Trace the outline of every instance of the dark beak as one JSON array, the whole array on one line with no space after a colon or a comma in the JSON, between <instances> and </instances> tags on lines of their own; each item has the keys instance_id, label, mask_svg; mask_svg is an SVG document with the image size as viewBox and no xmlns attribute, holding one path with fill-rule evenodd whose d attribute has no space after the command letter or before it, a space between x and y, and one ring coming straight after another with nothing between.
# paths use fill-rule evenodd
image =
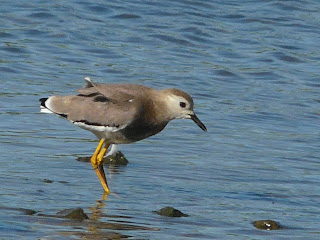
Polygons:
<instances>
[{"instance_id":1,"label":"dark beak","mask_svg":"<svg viewBox=\"0 0 320 240\"><path fill-rule=\"evenodd\" d=\"M191 119L204 131L206 132L207 130L206 126L205 126L195 114L190 114Z\"/></svg>"}]
</instances>

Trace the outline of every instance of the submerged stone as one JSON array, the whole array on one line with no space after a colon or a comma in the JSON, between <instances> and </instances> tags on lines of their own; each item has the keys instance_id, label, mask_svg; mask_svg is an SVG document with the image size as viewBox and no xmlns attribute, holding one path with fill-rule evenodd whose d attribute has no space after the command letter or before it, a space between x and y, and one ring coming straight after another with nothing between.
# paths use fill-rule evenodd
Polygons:
<instances>
[{"instance_id":1,"label":"submerged stone","mask_svg":"<svg viewBox=\"0 0 320 240\"><path fill-rule=\"evenodd\" d=\"M86 213L85 215L83 208L73 208L69 209L66 209L61 211L57 213L57 216L60 217L72 219L81 221L86 219L90 219L89 218Z\"/></svg>"},{"instance_id":2,"label":"submerged stone","mask_svg":"<svg viewBox=\"0 0 320 240\"><path fill-rule=\"evenodd\" d=\"M119 165L126 165L128 164L128 160L127 160L122 152L118 151L117 153L116 151L116 154L105 157L103 162L106 164Z\"/></svg>"},{"instance_id":3,"label":"submerged stone","mask_svg":"<svg viewBox=\"0 0 320 240\"><path fill-rule=\"evenodd\" d=\"M31 209L27 209L19 208L19 209L23 214L28 215L34 215L36 212L37 214L37 212Z\"/></svg>"},{"instance_id":4,"label":"submerged stone","mask_svg":"<svg viewBox=\"0 0 320 240\"><path fill-rule=\"evenodd\" d=\"M37 213L37 211L31 209L21 208L16 208L4 207L0 207L0 212L3 209L7 210L18 211L25 215L33 215Z\"/></svg>"},{"instance_id":5,"label":"submerged stone","mask_svg":"<svg viewBox=\"0 0 320 240\"><path fill-rule=\"evenodd\" d=\"M116 166L123 165L127 165L129 162L125 157L123 153L119 151L115 153L116 154L105 157L103 163L113 165L118 165ZM86 162L90 162L91 158L92 157L79 157L78 156L77 161Z\"/></svg>"},{"instance_id":6,"label":"submerged stone","mask_svg":"<svg viewBox=\"0 0 320 240\"><path fill-rule=\"evenodd\" d=\"M48 183L53 183L53 181L49 179L43 179L43 182Z\"/></svg>"},{"instance_id":7,"label":"submerged stone","mask_svg":"<svg viewBox=\"0 0 320 240\"><path fill-rule=\"evenodd\" d=\"M153 211L156 213L162 216L173 217L186 217L190 215L185 214L178 210L172 207L165 207L157 211Z\"/></svg>"},{"instance_id":8,"label":"submerged stone","mask_svg":"<svg viewBox=\"0 0 320 240\"><path fill-rule=\"evenodd\" d=\"M77 157L77 161L84 162L90 162L91 157Z\"/></svg>"},{"instance_id":9,"label":"submerged stone","mask_svg":"<svg viewBox=\"0 0 320 240\"><path fill-rule=\"evenodd\" d=\"M37 211L30 209L22 208L8 207L0 205L0 211L2 214L2 216L5 216L5 212L8 211L17 211L24 215L33 215L37 213Z\"/></svg>"},{"instance_id":10,"label":"submerged stone","mask_svg":"<svg viewBox=\"0 0 320 240\"><path fill-rule=\"evenodd\" d=\"M271 220L258 220L253 222L253 226L257 228L257 229L266 230L278 230L283 229L283 226L279 223L275 221Z\"/></svg>"}]
</instances>

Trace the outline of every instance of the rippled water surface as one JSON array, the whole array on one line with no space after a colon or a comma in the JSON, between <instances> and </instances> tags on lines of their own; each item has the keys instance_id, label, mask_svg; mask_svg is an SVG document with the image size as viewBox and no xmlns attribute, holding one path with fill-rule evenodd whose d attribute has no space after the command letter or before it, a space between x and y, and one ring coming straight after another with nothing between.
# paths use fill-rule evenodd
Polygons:
<instances>
[{"instance_id":1,"label":"rippled water surface","mask_svg":"<svg viewBox=\"0 0 320 240\"><path fill-rule=\"evenodd\" d=\"M31 1L2 1L0 13L0 71L1 77L0 100L0 239L111 239L116 238L147 239L319 239L320 203L320 120L320 49L320 4L317 0L289 1L182 1ZM70 94L82 86L84 76L90 76L92 80L105 83L126 82L142 84L158 88L176 87L188 92L195 98L195 111L208 128L208 133L202 132L191 120L172 121L161 134L134 144L122 146L121 150L129 160L128 166L107 169L107 175L113 194L103 199L102 189L90 163L75 161L79 156L91 156L97 143L93 135L53 115L39 113L39 98L55 94ZM50 217L63 209L82 207L91 220L79 222ZM285 229L274 231L257 230L252 224L253 220L273 219L283 225ZM157 215L153 211L171 205L190 216L181 218L170 218ZM29 215L22 209L33 209L37 214Z\"/></svg>"}]
</instances>

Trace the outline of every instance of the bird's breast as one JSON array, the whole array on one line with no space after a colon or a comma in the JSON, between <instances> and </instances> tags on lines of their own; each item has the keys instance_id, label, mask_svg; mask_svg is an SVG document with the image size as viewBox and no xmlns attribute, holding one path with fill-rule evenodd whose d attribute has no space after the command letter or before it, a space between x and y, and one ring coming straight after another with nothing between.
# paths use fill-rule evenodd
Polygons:
<instances>
[{"instance_id":1,"label":"bird's breast","mask_svg":"<svg viewBox=\"0 0 320 240\"><path fill-rule=\"evenodd\" d=\"M147 138L160 132L164 129L167 124L167 123L156 124L156 125L141 121L141 122L130 125L120 131L122 133L126 140L130 142L135 142Z\"/></svg>"}]
</instances>

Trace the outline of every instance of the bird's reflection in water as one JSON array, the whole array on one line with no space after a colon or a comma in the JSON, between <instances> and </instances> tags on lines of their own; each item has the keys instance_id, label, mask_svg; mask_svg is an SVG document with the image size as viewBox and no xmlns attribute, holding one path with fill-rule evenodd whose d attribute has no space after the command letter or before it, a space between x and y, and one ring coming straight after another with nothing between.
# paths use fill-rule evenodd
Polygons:
<instances>
[{"instance_id":1,"label":"bird's reflection in water","mask_svg":"<svg viewBox=\"0 0 320 240\"><path fill-rule=\"evenodd\" d=\"M90 221L89 221L87 234L84 235L89 239L127 239L133 236L126 235L115 231L122 231L120 232L127 231L135 230L154 231L158 231L161 229L142 226L137 225L133 217L122 215L106 215L106 206L108 202L108 198L111 196L116 196L117 198L121 198L117 194L113 193L107 194L108 193L103 193L100 199L96 201L95 205L89 208L91 212ZM113 220L108 221L104 221L102 220L107 217ZM122 219L126 219L125 221ZM118 220L121 219L121 221Z\"/></svg>"},{"instance_id":2,"label":"bird's reflection in water","mask_svg":"<svg viewBox=\"0 0 320 240\"><path fill-rule=\"evenodd\" d=\"M92 220L97 221L98 221L102 218L103 212L106 202L108 199L108 194L105 192L104 191L101 197L101 200L97 200L95 205L94 206L89 208L92 213Z\"/></svg>"},{"instance_id":3,"label":"bird's reflection in water","mask_svg":"<svg viewBox=\"0 0 320 240\"><path fill-rule=\"evenodd\" d=\"M119 233L113 231L116 230L127 230L127 228L118 223L106 222L101 221L106 215L105 213L106 209L105 207L108 199L109 193L108 195L105 191L102 195L100 200L97 200L94 206L89 208L91 212L90 221L88 225L88 230L86 234L84 235L84 239L94 239L92 240L99 239L126 239L132 236L126 235ZM107 231L109 230L114 230L112 231Z\"/></svg>"}]
</instances>

